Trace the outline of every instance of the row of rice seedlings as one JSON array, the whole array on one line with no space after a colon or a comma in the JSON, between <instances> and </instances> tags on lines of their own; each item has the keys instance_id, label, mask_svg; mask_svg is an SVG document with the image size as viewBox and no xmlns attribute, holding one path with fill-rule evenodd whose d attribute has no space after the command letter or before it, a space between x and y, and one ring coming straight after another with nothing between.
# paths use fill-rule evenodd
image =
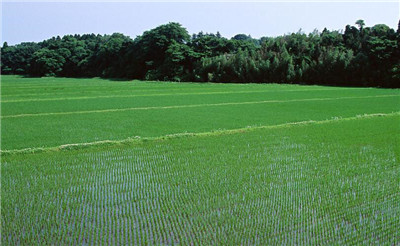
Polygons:
<instances>
[{"instance_id":1,"label":"row of rice seedlings","mask_svg":"<svg viewBox=\"0 0 400 246\"><path fill-rule=\"evenodd\" d=\"M36 159L8 160L2 163L2 241L4 245L39 244L139 244L255 244L322 244L338 242L342 244L396 243L400 240L397 230L400 224L400 199L396 177L400 169L384 155L379 156L372 150L363 152L364 157L351 155L351 151L335 146L336 152L331 149L293 143L289 140L279 141L270 146L257 136L252 139L228 137L221 143L218 138L208 142L206 147L201 142L189 142L189 146L183 147L188 141L170 146L162 143L149 144L144 148L128 148L83 152L72 155L65 153L54 155L43 154ZM353 156L352 164L342 163L347 154Z\"/></svg>"}]
</instances>

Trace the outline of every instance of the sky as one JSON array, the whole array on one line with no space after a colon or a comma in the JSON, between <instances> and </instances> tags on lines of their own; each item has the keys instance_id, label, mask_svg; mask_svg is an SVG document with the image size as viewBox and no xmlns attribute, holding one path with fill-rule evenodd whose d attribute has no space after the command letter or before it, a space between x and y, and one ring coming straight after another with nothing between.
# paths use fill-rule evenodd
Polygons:
<instances>
[{"instance_id":1,"label":"sky","mask_svg":"<svg viewBox=\"0 0 400 246\"><path fill-rule=\"evenodd\" d=\"M353 2L333 1L317 2L313 1L303 2L296 1L276 2L243 2L237 1L201 2L197 1L187 2L178 1L172 2L163 1L159 2L109 2L105 1L41 2L13 2L5 0L2 4L2 28L1 43L7 41L9 45L31 41L38 42L58 35L91 33L100 34L111 34L115 32L119 32L134 38L145 31L170 22L178 22L192 34L202 31L215 33L219 31L223 37L231 38L236 34L242 33L250 35L254 38L277 36L297 31L301 28L304 33L312 32L315 28L322 32L324 26L330 30L337 30L344 29L347 24L355 25L356 20L363 19L368 27L377 24L385 24L396 30L400 17L400 1L382 2Z\"/></svg>"}]
</instances>

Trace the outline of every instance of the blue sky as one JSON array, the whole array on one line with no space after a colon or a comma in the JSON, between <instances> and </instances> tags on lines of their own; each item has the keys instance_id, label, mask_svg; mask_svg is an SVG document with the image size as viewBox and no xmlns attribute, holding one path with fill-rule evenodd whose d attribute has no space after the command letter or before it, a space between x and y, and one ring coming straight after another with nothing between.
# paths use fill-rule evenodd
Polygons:
<instances>
[{"instance_id":1,"label":"blue sky","mask_svg":"<svg viewBox=\"0 0 400 246\"><path fill-rule=\"evenodd\" d=\"M309 33L316 28L321 31L325 27L331 30L344 29L346 24L353 24L358 19L364 19L367 26L383 23L395 29L399 20L399 2L241 2L98 2L67 2L63 3L49 2L8 2L2 2L2 33L1 42L6 41L10 44L31 41L41 41L57 35L90 33L109 34L116 32L120 32L133 38L152 28L172 21L181 23L187 29L190 34L201 31L214 33L218 31L224 36L229 38L239 33L249 34L253 37L258 38L264 36L276 36L292 32L297 32L301 27L304 32Z\"/></svg>"}]
</instances>

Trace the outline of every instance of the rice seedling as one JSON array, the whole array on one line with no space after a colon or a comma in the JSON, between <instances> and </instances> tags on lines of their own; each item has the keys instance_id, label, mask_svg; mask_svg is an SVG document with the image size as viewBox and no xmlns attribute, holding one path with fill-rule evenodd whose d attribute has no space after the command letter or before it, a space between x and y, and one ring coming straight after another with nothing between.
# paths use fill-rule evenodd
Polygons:
<instances>
[{"instance_id":1,"label":"rice seedling","mask_svg":"<svg viewBox=\"0 0 400 246\"><path fill-rule=\"evenodd\" d=\"M343 119L278 128L263 128L229 134L207 135L136 142L129 144L54 152L11 154L2 156L2 237L2 245L27 244L201 244L319 244L397 244L400 240L398 230L400 226L399 165L399 115L393 114L384 116L355 117L350 120Z\"/></svg>"},{"instance_id":2,"label":"rice seedling","mask_svg":"<svg viewBox=\"0 0 400 246\"><path fill-rule=\"evenodd\" d=\"M114 82L99 79L25 78L14 76L2 76L1 93L1 245L90 245L109 244L162 245L183 244L271 245L374 244L395 245L400 242L400 194L399 89L349 88L292 85L167 83L130 81Z\"/></svg>"}]
</instances>

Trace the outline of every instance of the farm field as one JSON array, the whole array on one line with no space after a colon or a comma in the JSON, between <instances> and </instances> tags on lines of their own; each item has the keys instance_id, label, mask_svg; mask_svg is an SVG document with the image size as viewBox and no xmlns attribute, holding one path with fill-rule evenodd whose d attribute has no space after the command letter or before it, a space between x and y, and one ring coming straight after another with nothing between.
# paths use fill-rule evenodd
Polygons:
<instances>
[{"instance_id":1,"label":"farm field","mask_svg":"<svg viewBox=\"0 0 400 246\"><path fill-rule=\"evenodd\" d=\"M156 137L187 132L191 133L208 132L216 130L244 128L250 126L272 125L311 120L323 120L335 117L352 117L356 115L397 112L400 108L400 91L387 89L357 88L263 84L216 84L148 82L128 81L111 81L96 79L38 78L21 78L14 76L2 76L1 96L2 150L8 150L45 147L53 147L68 144L83 143L107 140L119 140L136 137Z\"/></svg>"},{"instance_id":2,"label":"farm field","mask_svg":"<svg viewBox=\"0 0 400 246\"><path fill-rule=\"evenodd\" d=\"M400 91L393 89L357 88L263 84L215 84L115 81L96 79L38 78L22 78L15 76L1 76L1 195L1 245L35 245L68 244L87 245L112 244L169 245L174 244L281 245L368 244L395 245L400 242L398 230L400 226Z\"/></svg>"}]
</instances>

